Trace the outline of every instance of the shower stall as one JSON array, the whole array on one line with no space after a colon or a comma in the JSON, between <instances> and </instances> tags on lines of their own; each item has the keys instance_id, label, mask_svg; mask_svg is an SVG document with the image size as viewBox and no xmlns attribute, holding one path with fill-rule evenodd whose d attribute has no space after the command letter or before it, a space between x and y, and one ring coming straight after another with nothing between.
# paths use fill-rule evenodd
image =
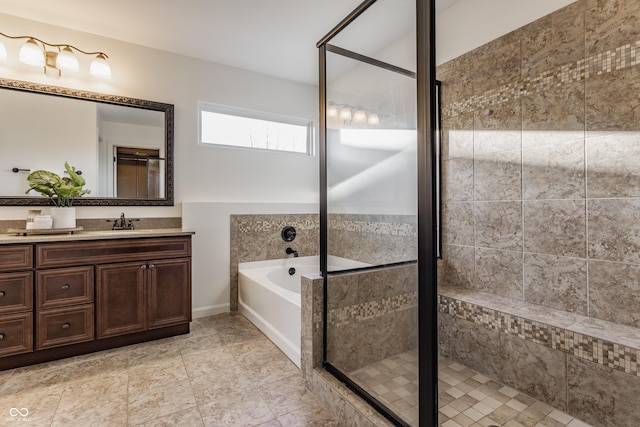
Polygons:
<instances>
[{"instance_id":1,"label":"shower stall","mask_svg":"<svg viewBox=\"0 0 640 427\"><path fill-rule=\"evenodd\" d=\"M321 265L323 280L323 367L395 425L428 426L635 426L640 425L637 397L640 393L640 225L640 99L640 3L634 0L529 2L526 10L511 1L457 0L435 14L435 1L366 0L320 42L321 167ZM325 262L329 254L367 264L352 270L333 269ZM438 59L435 55L434 27L439 26Z\"/></svg>"},{"instance_id":2,"label":"shower stall","mask_svg":"<svg viewBox=\"0 0 640 427\"><path fill-rule=\"evenodd\" d=\"M320 92L321 96L321 268L324 279L324 368L340 379L397 425L417 425L420 411L430 412L435 419L435 379L435 230L434 157L432 126L434 118L434 74L428 51L421 63L417 62L417 51L428 47L431 11L426 1L400 0L377 0L365 2L319 43L321 70ZM359 261L367 266L346 270L327 265L328 255Z\"/></svg>"}]
</instances>

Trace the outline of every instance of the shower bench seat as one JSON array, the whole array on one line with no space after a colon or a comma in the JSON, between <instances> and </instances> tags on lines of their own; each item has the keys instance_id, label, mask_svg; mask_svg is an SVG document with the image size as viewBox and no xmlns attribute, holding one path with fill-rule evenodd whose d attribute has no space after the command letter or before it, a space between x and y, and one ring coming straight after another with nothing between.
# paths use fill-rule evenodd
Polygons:
<instances>
[{"instance_id":1,"label":"shower bench seat","mask_svg":"<svg viewBox=\"0 0 640 427\"><path fill-rule=\"evenodd\" d=\"M637 365L640 358L640 329L491 294L462 288L439 287L438 298L439 322L439 346L441 354L585 421L597 425L640 425L640 414L636 409L637 396L640 392L640 370Z\"/></svg>"}]
</instances>

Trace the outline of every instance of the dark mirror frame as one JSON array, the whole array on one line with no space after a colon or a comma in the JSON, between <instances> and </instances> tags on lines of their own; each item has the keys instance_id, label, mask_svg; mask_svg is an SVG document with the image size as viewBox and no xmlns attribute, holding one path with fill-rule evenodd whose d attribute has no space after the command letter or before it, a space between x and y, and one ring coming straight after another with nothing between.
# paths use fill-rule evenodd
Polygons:
<instances>
[{"instance_id":1,"label":"dark mirror frame","mask_svg":"<svg viewBox=\"0 0 640 427\"><path fill-rule=\"evenodd\" d=\"M22 81L0 78L0 89L6 89L57 96L82 100L94 101L103 103L164 112L165 120L165 163L166 167L165 182L165 198L140 199L109 197L110 198L86 197L76 198L73 203L76 206L174 206L173 175L174 171L173 162L174 132L174 105L158 102L92 92ZM52 205L48 198L35 196L13 197L6 197L0 196L0 206L43 206Z\"/></svg>"}]
</instances>

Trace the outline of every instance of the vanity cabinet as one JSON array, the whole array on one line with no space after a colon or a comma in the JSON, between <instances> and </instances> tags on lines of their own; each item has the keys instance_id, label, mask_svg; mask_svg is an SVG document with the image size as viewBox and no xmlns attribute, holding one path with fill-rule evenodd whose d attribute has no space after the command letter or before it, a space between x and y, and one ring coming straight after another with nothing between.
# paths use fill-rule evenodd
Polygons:
<instances>
[{"instance_id":1,"label":"vanity cabinet","mask_svg":"<svg viewBox=\"0 0 640 427\"><path fill-rule=\"evenodd\" d=\"M0 246L0 357L30 352L33 350L33 270L32 245L10 245L8 246Z\"/></svg>"},{"instance_id":2,"label":"vanity cabinet","mask_svg":"<svg viewBox=\"0 0 640 427\"><path fill-rule=\"evenodd\" d=\"M178 259L152 260L141 262L103 265L97 266L97 298L99 302L97 321L97 337L101 338L188 322L190 318L191 304L191 291L183 285L190 282L191 262L188 257Z\"/></svg>"},{"instance_id":3,"label":"vanity cabinet","mask_svg":"<svg viewBox=\"0 0 640 427\"><path fill-rule=\"evenodd\" d=\"M188 333L191 319L191 236L189 232L174 236L119 238L88 240L83 239L33 243L21 245L0 245L0 370L181 334Z\"/></svg>"}]
</instances>

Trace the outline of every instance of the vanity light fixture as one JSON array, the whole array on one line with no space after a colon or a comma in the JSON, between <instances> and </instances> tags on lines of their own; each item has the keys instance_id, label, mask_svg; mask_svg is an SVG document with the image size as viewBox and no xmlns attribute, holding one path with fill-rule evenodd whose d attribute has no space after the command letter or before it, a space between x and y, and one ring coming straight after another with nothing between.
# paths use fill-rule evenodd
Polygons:
<instances>
[{"instance_id":1,"label":"vanity light fixture","mask_svg":"<svg viewBox=\"0 0 640 427\"><path fill-rule=\"evenodd\" d=\"M352 124L359 125L379 126L380 122L380 116L375 112L369 111L360 106L354 107L347 104L337 104L333 102L328 102L326 112L327 119L334 122L338 121L350 125Z\"/></svg>"},{"instance_id":2,"label":"vanity light fixture","mask_svg":"<svg viewBox=\"0 0 640 427\"><path fill-rule=\"evenodd\" d=\"M62 70L70 70L75 71L79 70L79 63L75 53L76 52L95 57L90 66L89 73L96 77L111 79L111 70L107 60L107 55L102 52L87 52L69 44L52 44L32 36L11 36L0 32L0 35L10 39L28 39L20 49L19 54L19 61L29 65L43 67L44 73L50 68L58 71L58 75L60 78ZM0 60L6 60L7 57L5 45L0 41ZM51 51L47 50L48 47L56 49Z\"/></svg>"}]
</instances>

